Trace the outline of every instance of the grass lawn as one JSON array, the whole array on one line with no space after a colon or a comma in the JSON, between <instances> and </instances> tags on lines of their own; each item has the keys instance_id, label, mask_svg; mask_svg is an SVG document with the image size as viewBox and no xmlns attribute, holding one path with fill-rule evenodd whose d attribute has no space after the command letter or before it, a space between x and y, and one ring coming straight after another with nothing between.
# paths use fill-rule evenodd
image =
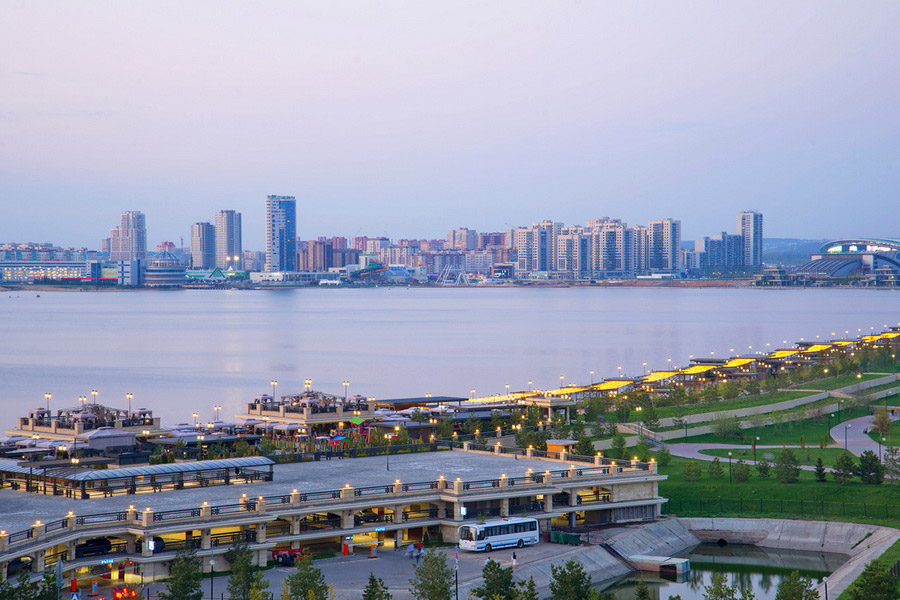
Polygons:
<instances>
[{"instance_id":1,"label":"grass lawn","mask_svg":"<svg viewBox=\"0 0 900 600\"><path fill-rule=\"evenodd\" d=\"M900 381L893 381L893 382L870 388L856 392L852 395L864 397L874 393L894 388L900 388ZM883 400L881 398L876 402L880 402Z\"/></svg>"},{"instance_id":2,"label":"grass lawn","mask_svg":"<svg viewBox=\"0 0 900 600\"><path fill-rule=\"evenodd\" d=\"M831 377L814 381L799 384L795 387L802 389L823 390L833 390L884 376L882 375L865 373L858 377L857 375L846 375L835 377Z\"/></svg>"},{"instance_id":3,"label":"grass lawn","mask_svg":"<svg viewBox=\"0 0 900 600\"><path fill-rule=\"evenodd\" d=\"M825 467L831 467L839 455L844 452L842 448L829 448L823 449L806 447L808 449L792 448L801 465L815 465L818 458L822 458ZM767 459L771 464L781 450L776 448L757 448L757 460ZM735 463L740 457L747 461L753 461L752 447L748 446L742 450L734 449L732 459ZM728 449L708 449L701 452L711 456L717 456L724 459L723 463L727 463Z\"/></svg>"},{"instance_id":4,"label":"grass lawn","mask_svg":"<svg viewBox=\"0 0 900 600\"><path fill-rule=\"evenodd\" d=\"M657 417L661 419L674 417L679 414L688 415L734 410L772 404L801 398L812 395L813 393L790 390L782 390L777 392L717 401L713 403L703 403L684 405L679 407L669 406L656 408ZM627 422L636 423L640 420L642 414L638 411L631 411ZM606 419L617 418L615 411L609 411L603 414ZM661 428L657 430L664 430L668 428Z\"/></svg>"},{"instance_id":5,"label":"grass lawn","mask_svg":"<svg viewBox=\"0 0 900 600\"><path fill-rule=\"evenodd\" d=\"M868 435L876 443L881 441L881 438L886 438L882 445L891 446L900 445L900 424L895 424L887 434L883 435L871 430Z\"/></svg>"},{"instance_id":6,"label":"grass lawn","mask_svg":"<svg viewBox=\"0 0 900 600\"><path fill-rule=\"evenodd\" d=\"M731 437L724 439L713 433L691 436L685 439L672 440L668 443L677 443L682 441L700 443L739 443L748 441L757 435L760 439L758 444L765 445L800 445L800 437L802 436L807 446L818 446L823 435L828 435L829 425L833 426L842 421L870 414L869 410L863 406L843 410L839 417L837 413L830 420L826 415L820 418L818 423L813 419L806 419L793 423L776 424L742 430L743 437ZM829 436L828 443L833 443Z\"/></svg>"},{"instance_id":7,"label":"grass lawn","mask_svg":"<svg viewBox=\"0 0 900 600\"><path fill-rule=\"evenodd\" d=\"M842 486L830 480L824 483L815 481L813 471L801 471L799 483L793 484L781 484L775 478L761 479L752 467L750 481L729 483L726 465L724 479L712 480L708 477L708 464L703 464L703 477L697 482L685 481L681 470L688 459L673 456L671 463L665 467L660 467L660 473L668 475L668 479L659 484L660 495L669 499L663 510L668 514L689 515L764 517L848 521L900 527L900 484L865 485L856 480Z\"/></svg>"}]
</instances>

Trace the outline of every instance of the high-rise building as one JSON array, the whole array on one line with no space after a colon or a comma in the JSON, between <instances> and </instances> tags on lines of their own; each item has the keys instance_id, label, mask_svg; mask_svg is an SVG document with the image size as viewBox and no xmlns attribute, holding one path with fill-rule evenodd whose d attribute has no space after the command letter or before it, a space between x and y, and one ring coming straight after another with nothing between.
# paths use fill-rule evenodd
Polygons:
<instances>
[{"instance_id":1,"label":"high-rise building","mask_svg":"<svg viewBox=\"0 0 900 600\"><path fill-rule=\"evenodd\" d=\"M231 210L222 210L215 215L215 266L224 269L232 268L240 270L242 259L242 236L241 213Z\"/></svg>"},{"instance_id":2,"label":"high-rise building","mask_svg":"<svg viewBox=\"0 0 900 600\"><path fill-rule=\"evenodd\" d=\"M746 267L760 267L762 263L763 219L762 213L755 211L746 211L737 214L737 234L742 237L743 247L743 265Z\"/></svg>"},{"instance_id":3,"label":"high-rise building","mask_svg":"<svg viewBox=\"0 0 900 600\"><path fill-rule=\"evenodd\" d=\"M681 220L664 219L657 221L652 221L648 224L649 234L649 249L650 269L654 271L673 272L681 269Z\"/></svg>"},{"instance_id":4,"label":"high-rise building","mask_svg":"<svg viewBox=\"0 0 900 600\"><path fill-rule=\"evenodd\" d=\"M697 264L695 268L720 267L740 267L744 266L743 251L743 238L739 235L732 235L724 232L715 235L705 237L701 240L695 240L694 251L697 255Z\"/></svg>"},{"instance_id":5,"label":"high-rise building","mask_svg":"<svg viewBox=\"0 0 900 600\"><path fill-rule=\"evenodd\" d=\"M216 266L215 257L215 251L216 247L215 240L216 232L212 224L205 222L198 222L191 225L191 266L196 269L210 269Z\"/></svg>"},{"instance_id":6,"label":"high-rise building","mask_svg":"<svg viewBox=\"0 0 900 600\"><path fill-rule=\"evenodd\" d=\"M650 269L650 232L647 227L639 225L632 227L634 267L635 274L640 275L648 273Z\"/></svg>"},{"instance_id":7,"label":"high-rise building","mask_svg":"<svg viewBox=\"0 0 900 600\"><path fill-rule=\"evenodd\" d=\"M111 230L110 239L110 260L117 261L129 261L144 258L146 254L146 232L145 215L139 211L127 211L121 215L121 225Z\"/></svg>"},{"instance_id":8,"label":"high-rise building","mask_svg":"<svg viewBox=\"0 0 900 600\"><path fill-rule=\"evenodd\" d=\"M268 195L266 201L266 251L265 272L296 271L297 252L296 233L296 200L294 196L286 196Z\"/></svg>"},{"instance_id":9,"label":"high-rise building","mask_svg":"<svg viewBox=\"0 0 900 600\"><path fill-rule=\"evenodd\" d=\"M447 243L445 248L459 250L472 250L476 248L478 240L478 235L476 231L466 228L460 228L448 231L447 238Z\"/></svg>"}]
</instances>

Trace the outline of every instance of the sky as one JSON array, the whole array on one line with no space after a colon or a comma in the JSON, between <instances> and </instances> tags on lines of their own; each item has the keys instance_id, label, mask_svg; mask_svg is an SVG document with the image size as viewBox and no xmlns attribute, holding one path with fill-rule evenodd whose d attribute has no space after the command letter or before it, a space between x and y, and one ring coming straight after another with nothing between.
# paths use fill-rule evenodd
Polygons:
<instances>
[{"instance_id":1,"label":"sky","mask_svg":"<svg viewBox=\"0 0 900 600\"><path fill-rule=\"evenodd\" d=\"M498 231L547 218L571 224L608 215L636 224L667 217L682 219L684 240L735 229L735 213L749 209L762 210L768 237L900 236L900 76L900 4L893 2L699 2L601 1L306 2L4 1L0 7L0 241L41 241L96 248L126 209L147 214L148 245L189 236L191 222L210 221L219 209L242 211L245 249L263 248L264 198L268 193L298 197L298 236L443 237L451 227Z\"/></svg>"}]
</instances>

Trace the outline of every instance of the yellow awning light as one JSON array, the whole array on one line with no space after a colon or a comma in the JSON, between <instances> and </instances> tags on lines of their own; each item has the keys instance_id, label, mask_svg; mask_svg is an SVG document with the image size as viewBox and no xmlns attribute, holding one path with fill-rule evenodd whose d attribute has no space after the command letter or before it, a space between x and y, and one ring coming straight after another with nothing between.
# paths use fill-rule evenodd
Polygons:
<instances>
[{"instance_id":1,"label":"yellow awning light","mask_svg":"<svg viewBox=\"0 0 900 600\"><path fill-rule=\"evenodd\" d=\"M651 383L668 379L676 376L679 372L667 371L658 371L660 372L655 372L643 378L642 383Z\"/></svg>"},{"instance_id":2,"label":"yellow awning light","mask_svg":"<svg viewBox=\"0 0 900 600\"><path fill-rule=\"evenodd\" d=\"M804 353L814 353L829 349L831 346L831 344L816 344L802 351Z\"/></svg>"},{"instance_id":3,"label":"yellow awning light","mask_svg":"<svg viewBox=\"0 0 900 600\"><path fill-rule=\"evenodd\" d=\"M592 389L599 391L603 391L616 390L626 386L632 383L631 381L623 381L612 380L608 381L605 381L598 384L594 385Z\"/></svg>"},{"instance_id":4,"label":"yellow awning light","mask_svg":"<svg viewBox=\"0 0 900 600\"><path fill-rule=\"evenodd\" d=\"M738 359L733 359L724 364L722 368L734 368L739 367L755 362L756 359L746 358L736 358Z\"/></svg>"},{"instance_id":5,"label":"yellow awning light","mask_svg":"<svg viewBox=\"0 0 900 600\"><path fill-rule=\"evenodd\" d=\"M775 359L784 358L795 355L799 351L791 350L779 350L769 355L770 357Z\"/></svg>"},{"instance_id":6,"label":"yellow awning light","mask_svg":"<svg viewBox=\"0 0 900 600\"><path fill-rule=\"evenodd\" d=\"M694 375L703 373L712 370L718 367L714 365L696 365L680 371L682 375Z\"/></svg>"}]
</instances>

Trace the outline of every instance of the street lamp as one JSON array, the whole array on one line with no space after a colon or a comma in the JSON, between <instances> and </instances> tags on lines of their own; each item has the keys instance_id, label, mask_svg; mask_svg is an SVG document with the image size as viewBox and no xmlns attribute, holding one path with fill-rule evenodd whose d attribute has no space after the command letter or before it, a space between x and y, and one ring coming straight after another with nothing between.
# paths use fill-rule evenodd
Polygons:
<instances>
[{"instance_id":1,"label":"street lamp","mask_svg":"<svg viewBox=\"0 0 900 600\"><path fill-rule=\"evenodd\" d=\"M305 391L310 393L311 389L312 383L311 379L307 378L306 378L304 382Z\"/></svg>"},{"instance_id":2,"label":"street lamp","mask_svg":"<svg viewBox=\"0 0 900 600\"><path fill-rule=\"evenodd\" d=\"M274 402L276 395L276 387L278 384L277 380L271 379L270 384L272 388L272 399Z\"/></svg>"},{"instance_id":3,"label":"street lamp","mask_svg":"<svg viewBox=\"0 0 900 600\"><path fill-rule=\"evenodd\" d=\"M560 378L560 388L564 387L564 376L561 375Z\"/></svg>"},{"instance_id":4,"label":"street lamp","mask_svg":"<svg viewBox=\"0 0 900 600\"><path fill-rule=\"evenodd\" d=\"M594 376L595 372L594 370L590 370L590 382L592 386L594 383Z\"/></svg>"},{"instance_id":5,"label":"street lamp","mask_svg":"<svg viewBox=\"0 0 900 600\"><path fill-rule=\"evenodd\" d=\"M642 422L639 415L638 421L639 429L639 434L642 438L643 437L642 428ZM637 406L634 410L639 413L642 411L642 406Z\"/></svg>"},{"instance_id":6,"label":"street lamp","mask_svg":"<svg viewBox=\"0 0 900 600\"><path fill-rule=\"evenodd\" d=\"M85 396L79 396L79 400L81 403L83 412L85 405L87 401L87 397Z\"/></svg>"},{"instance_id":7,"label":"street lamp","mask_svg":"<svg viewBox=\"0 0 900 600\"><path fill-rule=\"evenodd\" d=\"M348 389L350 384L349 381L345 380L342 383L345 393L345 399L344 397L345 403L346 403L348 399Z\"/></svg>"},{"instance_id":8,"label":"street lamp","mask_svg":"<svg viewBox=\"0 0 900 600\"><path fill-rule=\"evenodd\" d=\"M50 399L52 398L52 394L50 393L45 393L44 396L46 400L47 404L48 417L49 419L50 403Z\"/></svg>"},{"instance_id":9,"label":"street lamp","mask_svg":"<svg viewBox=\"0 0 900 600\"><path fill-rule=\"evenodd\" d=\"M731 485L732 481L732 451L728 451L729 465L729 482Z\"/></svg>"},{"instance_id":10,"label":"street lamp","mask_svg":"<svg viewBox=\"0 0 900 600\"><path fill-rule=\"evenodd\" d=\"M760 438L759 436L756 436L753 445L754 460L754 464L757 464L757 453L756 455L757 449L757 443L759 442Z\"/></svg>"},{"instance_id":11,"label":"street lamp","mask_svg":"<svg viewBox=\"0 0 900 600\"><path fill-rule=\"evenodd\" d=\"M529 391L533 391L533 381L530 380L528 381Z\"/></svg>"},{"instance_id":12,"label":"street lamp","mask_svg":"<svg viewBox=\"0 0 900 600\"><path fill-rule=\"evenodd\" d=\"M647 363L645 362L642 363L644 372L645 376L647 373Z\"/></svg>"},{"instance_id":13,"label":"street lamp","mask_svg":"<svg viewBox=\"0 0 900 600\"><path fill-rule=\"evenodd\" d=\"M847 440L847 434L852 425L851 424L847 424L846 426L845 424L845 450L846 452L848 447Z\"/></svg>"},{"instance_id":14,"label":"street lamp","mask_svg":"<svg viewBox=\"0 0 900 600\"><path fill-rule=\"evenodd\" d=\"M879 444L879 461L883 460L882 459L882 445L886 440L886 438L882 436L880 439Z\"/></svg>"},{"instance_id":15,"label":"street lamp","mask_svg":"<svg viewBox=\"0 0 900 600\"><path fill-rule=\"evenodd\" d=\"M828 581L828 577L826 575L823 579L824 589L824 600L828 600L828 589L827 585Z\"/></svg>"},{"instance_id":16,"label":"street lamp","mask_svg":"<svg viewBox=\"0 0 900 600\"><path fill-rule=\"evenodd\" d=\"M223 408L219 405L217 405L213 407L214 411L215 419L217 422L219 419L219 411Z\"/></svg>"},{"instance_id":17,"label":"street lamp","mask_svg":"<svg viewBox=\"0 0 900 600\"><path fill-rule=\"evenodd\" d=\"M91 391L91 394L93 398L93 403L96 404L97 397L99 393L98 390L95 389Z\"/></svg>"},{"instance_id":18,"label":"street lamp","mask_svg":"<svg viewBox=\"0 0 900 600\"><path fill-rule=\"evenodd\" d=\"M510 384L506 384L505 387L507 397L510 393Z\"/></svg>"},{"instance_id":19,"label":"street lamp","mask_svg":"<svg viewBox=\"0 0 900 600\"><path fill-rule=\"evenodd\" d=\"M476 398L475 397L476 390L477 389L474 388L470 389L470 394L472 399Z\"/></svg>"},{"instance_id":20,"label":"street lamp","mask_svg":"<svg viewBox=\"0 0 900 600\"><path fill-rule=\"evenodd\" d=\"M126 397L128 402L128 411L130 417L132 410L132 408L131 401L133 397L133 393L128 392L130 393L126 393Z\"/></svg>"},{"instance_id":21,"label":"street lamp","mask_svg":"<svg viewBox=\"0 0 900 600\"><path fill-rule=\"evenodd\" d=\"M194 420L194 426L197 427L198 425L198 420L199 414L197 412L191 413Z\"/></svg>"}]
</instances>

